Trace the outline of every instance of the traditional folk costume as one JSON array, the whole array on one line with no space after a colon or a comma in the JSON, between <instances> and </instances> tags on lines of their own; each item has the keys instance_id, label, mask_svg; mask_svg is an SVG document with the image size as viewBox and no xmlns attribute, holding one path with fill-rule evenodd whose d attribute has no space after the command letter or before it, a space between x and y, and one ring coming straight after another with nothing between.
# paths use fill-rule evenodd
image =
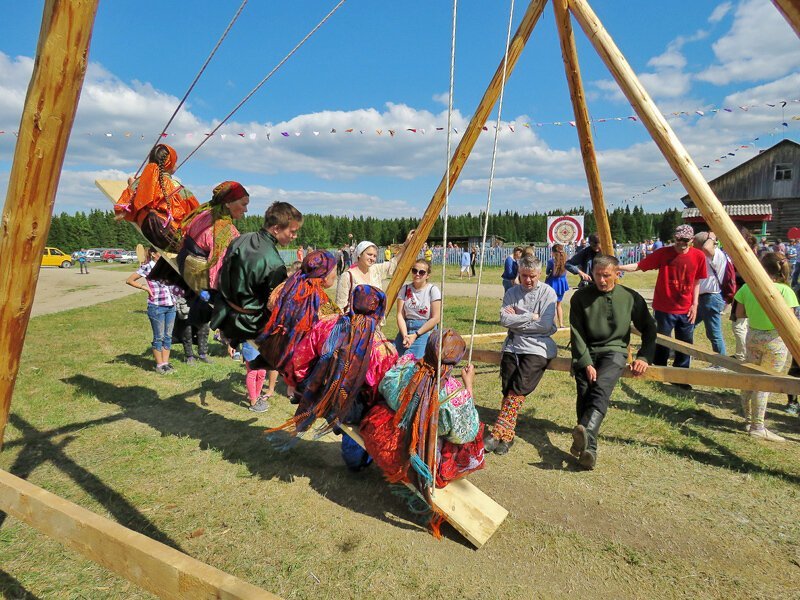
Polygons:
<instances>
[{"instance_id":1,"label":"traditional folk costume","mask_svg":"<svg viewBox=\"0 0 800 600\"><path fill-rule=\"evenodd\" d=\"M286 384L297 388L300 402L295 416L282 425L269 431L285 430L293 435L303 434L319 417L329 422L319 429L318 435L323 435L342 423L358 423L366 406L374 402L376 388L383 375L398 359L393 346L377 328L385 312L386 298L382 290L360 284L354 289L350 311L336 319L325 319L318 322L298 346L290 362L285 365ZM361 393L365 383L368 387L366 395Z\"/></svg>"},{"instance_id":2,"label":"traditional folk costume","mask_svg":"<svg viewBox=\"0 0 800 600\"><path fill-rule=\"evenodd\" d=\"M513 443L518 414L526 397L536 389L550 360L557 355L557 347L551 336L558 330L555 323L557 295L553 288L539 281L533 289L527 291L520 285L514 286L505 293L500 314L500 324L509 330L504 342L501 363L501 375L503 399L500 412L490 434L485 439L486 449L504 455ZM509 307L514 310L513 314L508 311Z\"/></svg>"},{"instance_id":3,"label":"traditional folk costume","mask_svg":"<svg viewBox=\"0 0 800 600\"><path fill-rule=\"evenodd\" d=\"M277 250L277 239L263 228L256 232L243 234L231 242L225 255L217 283L217 294L211 321L211 329L219 329L223 335L234 343L254 338L260 333L271 315L267 308L267 301L272 291L287 278L286 267Z\"/></svg>"},{"instance_id":4,"label":"traditional folk costume","mask_svg":"<svg viewBox=\"0 0 800 600\"><path fill-rule=\"evenodd\" d=\"M657 325L641 295L630 289L617 284L609 292L602 292L593 284L575 292L570 301L571 352L577 390L576 410L578 423L573 431L574 442L570 451L584 468L593 468L596 461L597 439L600 426L607 412L611 394L626 365L632 323L641 333L642 345L636 357L652 365L656 347ZM589 381L586 372L588 365L596 369L596 381Z\"/></svg>"},{"instance_id":5,"label":"traditional folk costume","mask_svg":"<svg viewBox=\"0 0 800 600\"><path fill-rule=\"evenodd\" d=\"M233 223L227 205L249 195L245 188L239 182L227 181L215 187L210 201L200 206L185 219L182 226L183 236L177 260L181 275L190 287L196 292L203 290L216 289L219 272L222 266L225 253L230 243L241 234Z\"/></svg>"},{"instance_id":6,"label":"traditional folk costume","mask_svg":"<svg viewBox=\"0 0 800 600\"><path fill-rule=\"evenodd\" d=\"M199 203L193 194L175 179L171 173L177 165L177 152L169 145L160 145L167 149L168 154L162 165L150 161L144 168L141 175L126 188L117 202L114 209L116 215L139 225L144 236L157 248L173 252L178 250L182 221L187 215L198 207Z\"/></svg>"},{"instance_id":7,"label":"traditional folk costume","mask_svg":"<svg viewBox=\"0 0 800 600\"><path fill-rule=\"evenodd\" d=\"M442 351L441 390L437 391L437 372L439 349L439 330L432 332L427 344L424 357L419 361L411 354L406 354L385 375L379 386L379 392L386 401L373 407L361 422L360 431L367 449L390 482L408 482L415 486L432 510L431 487L440 487L484 466L484 454L481 423L470 392L450 373L465 353L465 340L450 328L443 333ZM430 526L438 538L442 515L434 513Z\"/></svg>"},{"instance_id":8,"label":"traditional folk costume","mask_svg":"<svg viewBox=\"0 0 800 600\"><path fill-rule=\"evenodd\" d=\"M291 361L301 341L306 337L320 317L327 315L332 317L341 313L328 298L323 286L326 277L336 267L336 258L328 251L313 251L306 255L301 268L275 290L268 304L272 306L270 319L256 341L262 357L270 368L283 372L287 363Z\"/></svg>"}]
</instances>

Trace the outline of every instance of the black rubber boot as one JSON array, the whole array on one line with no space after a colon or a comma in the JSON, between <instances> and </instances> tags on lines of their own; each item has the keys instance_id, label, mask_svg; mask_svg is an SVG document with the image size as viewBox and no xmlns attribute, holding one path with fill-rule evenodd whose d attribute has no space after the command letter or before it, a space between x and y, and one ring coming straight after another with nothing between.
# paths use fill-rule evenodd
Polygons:
<instances>
[{"instance_id":1,"label":"black rubber boot","mask_svg":"<svg viewBox=\"0 0 800 600\"><path fill-rule=\"evenodd\" d=\"M603 414L596 410L592 410L589 420L585 428L587 443L586 450L582 452L578 460L579 465L585 469L590 470L595 468L597 457L597 439L599 432L600 426L604 418Z\"/></svg>"}]
</instances>

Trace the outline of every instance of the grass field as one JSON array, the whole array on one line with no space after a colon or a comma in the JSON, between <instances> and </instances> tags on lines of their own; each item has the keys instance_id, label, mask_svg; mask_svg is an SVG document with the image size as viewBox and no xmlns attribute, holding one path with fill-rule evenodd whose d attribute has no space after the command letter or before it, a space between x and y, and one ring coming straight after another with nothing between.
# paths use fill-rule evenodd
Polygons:
<instances>
[{"instance_id":1,"label":"grass field","mask_svg":"<svg viewBox=\"0 0 800 600\"><path fill-rule=\"evenodd\" d=\"M470 479L511 513L484 549L474 550L450 528L439 542L422 529L374 468L356 476L342 468L336 437L302 442L288 454L275 451L262 431L283 421L293 412L283 396L276 397L269 411L258 416L239 406L244 394L244 367L222 356L222 348L212 342L216 362L191 368L181 364L182 350L173 352L178 373L162 377L153 373L144 298L131 296L113 302L32 319L27 337L0 467L74 502L287 598L561 598L779 598L800 597L800 422L779 411L786 397L772 396L767 424L790 441L769 445L745 436L735 393L702 388L687 394L667 385L627 380L619 385L601 435L598 470L578 472L567 452L574 418L574 384L567 374L550 372L522 409L516 445L506 457L489 456L486 468ZM0 517L0 589L7 598L142 598L150 596L19 522ZM493 422L500 403L498 368L479 364L476 394L483 420ZM472 299L448 298L446 324L468 333L472 319ZM478 332L495 331L500 300L483 299L478 316ZM387 335L397 331L392 319L387 320ZM696 343L708 347L701 330Z\"/></svg>"}]
</instances>

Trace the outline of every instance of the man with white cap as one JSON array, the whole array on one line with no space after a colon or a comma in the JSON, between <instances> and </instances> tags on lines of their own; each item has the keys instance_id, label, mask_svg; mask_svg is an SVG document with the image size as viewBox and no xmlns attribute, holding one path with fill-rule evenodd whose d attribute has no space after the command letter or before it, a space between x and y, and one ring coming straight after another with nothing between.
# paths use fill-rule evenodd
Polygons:
<instances>
[{"instance_id":1,"label":"man with white cap","mask_svg":"<svg viewBox=\"0 0 800 600\"><path fill-rule=\"evenodd\" d=\"M679 225L674 232L675 244L658 249L637 263L628 265L620 265L619 270L628 272L645 271L659 269L654 294L653 307L659 333L671 336L674 329L676 339L692 344L699 299L700 281L708 276L704 252L693 247L694 231L690 225ZM666 366L669 356L669 349L658 344L653 364ZM673 366L688 368L690 363L690 356L676 351ZM678 388L691 389L687 384L678 384Z\"/></svg>"}]
</instances>

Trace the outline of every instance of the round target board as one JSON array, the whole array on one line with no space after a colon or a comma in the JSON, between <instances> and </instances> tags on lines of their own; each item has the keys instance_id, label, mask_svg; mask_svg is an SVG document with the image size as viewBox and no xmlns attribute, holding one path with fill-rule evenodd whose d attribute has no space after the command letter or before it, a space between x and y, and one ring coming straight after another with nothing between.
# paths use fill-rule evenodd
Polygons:
<instances>
[{"instance_id":1,"label":"round target board","mask_svg":"<svg viewBox=\"0 0 800 600\"><path fill-rule=\"evenodd\" d=\"M574 243L583 238L583 224L577 218L570 216L555 217L548 227L548 239L550 243L569 244Z\"/></svg>"}]
</instances>

